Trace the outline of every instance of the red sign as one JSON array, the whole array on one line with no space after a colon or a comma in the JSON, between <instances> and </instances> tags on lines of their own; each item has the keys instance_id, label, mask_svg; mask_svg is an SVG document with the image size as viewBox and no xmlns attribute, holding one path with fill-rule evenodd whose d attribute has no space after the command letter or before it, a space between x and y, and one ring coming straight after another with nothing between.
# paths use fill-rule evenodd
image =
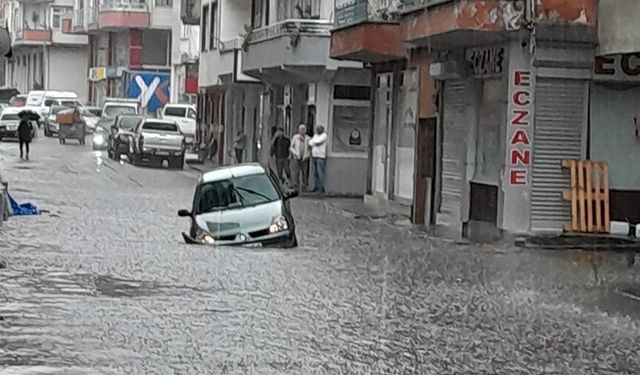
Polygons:
<instances>
[{"instance_id":1,"label":"red sign","mask_svg":"<svg viewBox=\"0 0 640 375\"><path fill-rule=\"evenodd\" d=\"M513 76L509 106L510 110L510 117L508 129L509 139L508 151L509 155L508 177L510 186L526 186L529 182L529 171L532 160L532 143L529 135L532 119L531 120L532 93L531 89L532 83L532 75L531 71L519 70L513 71Z\"/></svg>"}]
</instances>

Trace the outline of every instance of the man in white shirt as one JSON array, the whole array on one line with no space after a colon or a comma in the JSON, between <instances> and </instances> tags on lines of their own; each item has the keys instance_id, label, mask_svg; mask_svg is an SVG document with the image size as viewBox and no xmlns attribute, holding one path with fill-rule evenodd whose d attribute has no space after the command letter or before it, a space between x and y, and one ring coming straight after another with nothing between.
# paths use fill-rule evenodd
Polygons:
<instances>
[{"instance_id":1,"label":"man in white shirt","mask_svg":"<svg viewBox=\"0 0 640 375\"><path fill-rule=\"evenodd\" d=\"M324 184L325 176L327 142L327 135L323 126L319 124L316 128L316 134L310 139L308 143L311 148L311 157L314 170L314 188L311 192L321 193L321 194L325 192Z\"/></svg>"},{"instance_id":2,"label":"man in white shirt","mask_svg":"<svg viewBox=\"0 0 640 375\"><path fill-rule=\"evenodd\" d=\"M291 170L292 176L291 181L293 189L298 189L302 192L306 191L308 180L309 164L309 160L311 156L311 149L308 143L311 138L306 134L307 128L305 124L300 124L298 128L298 133L292 137L290 149L291 161Z\"/></svg>"}]
</instances>

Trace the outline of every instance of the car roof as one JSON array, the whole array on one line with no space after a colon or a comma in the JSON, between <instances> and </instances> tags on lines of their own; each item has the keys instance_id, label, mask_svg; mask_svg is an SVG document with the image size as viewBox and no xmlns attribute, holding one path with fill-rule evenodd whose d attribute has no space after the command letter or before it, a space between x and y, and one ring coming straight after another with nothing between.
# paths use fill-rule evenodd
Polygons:
<instances>
[{"instance_id":1,"label":"car roof","mask_svg":"<svg viewBox=\"0 0 640 375\"><path fill-rule=\"evenodd\" d=\"M234 177L238 177L256 174L265 174L266 172L262 165L255 163L246 163L237 165L219 167L211 171L204 173L200 179L200 184L218 181L228 179Z\"/></svg>"},{"instance_id":2,"label":"car roof","mask_svg":"<svg viewBox=\"0 0 640 375\"><path fill-rule=\"evenodd\" d=\"M195 109L195 106L190 104L167 104L163 107L165 108L169 107L184 108L190 108Z\"/></svg>"},{"instance_id":3,"label":"car roof","mask_svg":"<svg viewBox=\"0 0 640 375\"><path fill-rule=\"evenodd\" d=\"M176 121L163 119L153 118L145 117L143 121L146 122L162 123L169 124L176 124Z\"/></svg>"}]
</instances>

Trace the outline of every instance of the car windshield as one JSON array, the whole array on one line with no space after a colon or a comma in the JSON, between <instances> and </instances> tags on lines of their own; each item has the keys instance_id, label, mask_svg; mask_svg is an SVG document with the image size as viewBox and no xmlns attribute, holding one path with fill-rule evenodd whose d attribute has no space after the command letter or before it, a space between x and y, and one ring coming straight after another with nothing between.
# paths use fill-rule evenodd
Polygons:
<instances>
[{"instance_id":1,"label":"car windshield","mask_svg":"<svg viewBox=\"0 0 640 375\"><path fill-rule=\"evenodd\" d=\"M81 103L77 101L60 101L60 105L65 106L81 106Z\"/></svg>"},{"instance_id":2,"label":"car windshield","mask_svg":"<svg viewBox=\"0 0 640 375\"><path fill-rule=\"evenodd\" d=\"M112 125L113 127L115 120L111 119L104 119L99 121L98 121L96 125L99 131L100 130L108 131L109 133Z\"/></svg>"},{"instance_id":3,"label":"car windshield","mask_svg":"<svg viewBox=\"0 0 640 375\"><path fill-rule=\"evenodd\" d=\"M254 174L245 176L205 183L199 186L197 193L196 204L196 214L200 214L228 209L239 208L253 206L276 201L280 199L277 191L270 179L264 174Z\"/></svg>"},{"instance_id":4,"label":"car windshield","mask_svg":"<svg viewBox=\"0 0 640 375\"><path fill-rule=\"evenodd\" d=\"M2 120L5 121L18 121L20 120L17 114L3 114L2 116Z\"/></svg>"},{"instance_id":5,"label":"car windshield","mask_svg":"<svg viewBox=\"0 0 640 375\"><path fill-rule=\"evenodd\" d=\"M164 115L167 116L181 117L185 117L186 115L187 109L183 107L166 107L164 111Z\"/></svg>"},{"instance_id":6,"label":"car windshield","mask_svg":"<svg viewBox=\"0 0 640 375\"><path fill-rule=\"evenodd\" d=\"M133 130L140 121L143 118L139 116L123 116L120 122L119 127L125 130L129 130L129 131Z\"/></svg>"},{"instance_id":7,"label":"car windshield","mask_svg":"<svg viewBox=\"0 0 640 375\"><path fill-rule=\"evenodd\" d=\"M91 109L86 109L87 115L90 116L101 117L102 113L102 110L98 108L89 108Z\"/></svg>"},{"instance_id":8,"label":"car windshield","mask_svg":"<svg viewBox=\"0 0 640 375\"><path fill-rule=\"evenodd\" d=\"M175 123L167 122L160 122L150 121L144 123L143 128L145 130L160 131L173 132L177 132L178 130L177 126Z\"/></svg>"},{"instance_id":9,"label":"car windshield","mask_svg":"<svg viewBox=\"0 0 640 375\"><path fill-rule=\"evenodd\" d=\"M52 107L51 112L53 114L57 114L63 110L68 109L70 108L66 107Z\"/></svg>"},{"instance_id":10,"label":"car windshield","mask_svg":"<svg viewBox=\"0 0 640 375\"><path fill-rule=\"evenodd\" d=\"M106 107L104 111L104 115L107 117L114 118L119 115L134 114L136 114L136 110L135 107L131 106L121 105L111 105Z\"/></svg>"}]
</instances>

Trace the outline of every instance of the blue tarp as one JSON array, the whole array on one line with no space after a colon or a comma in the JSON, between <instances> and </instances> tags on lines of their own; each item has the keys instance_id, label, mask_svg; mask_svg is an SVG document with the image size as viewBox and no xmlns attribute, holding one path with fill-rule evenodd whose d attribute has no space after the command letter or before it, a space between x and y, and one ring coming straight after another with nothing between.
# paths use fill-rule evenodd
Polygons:
<instances>
[{"instance_id":1,"label":"blue tarp","mask_svg":"<svg viewBox=\"0 0 640 375\"><path fill-rule=\"evenodd\" d=\"M16 216L20 216L39 215L39 209L34 205L30 203L18 204L11 195L8 195L13 213Z\"/></svg>"}]
</instances>

